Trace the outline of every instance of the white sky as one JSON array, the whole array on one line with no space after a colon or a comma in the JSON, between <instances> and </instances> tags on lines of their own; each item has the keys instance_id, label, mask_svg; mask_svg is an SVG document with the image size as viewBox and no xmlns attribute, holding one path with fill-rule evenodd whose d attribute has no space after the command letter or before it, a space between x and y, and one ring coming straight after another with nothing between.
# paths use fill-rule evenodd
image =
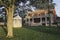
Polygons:
<instances>
[{"instance_id":1,"label":"white sky","mask_svg":"<svg viewBox=\"0 0 60 40\"><path fill-rule=\"evenodd\" d=\"M56 6L56 12L57 16L59 16L60 18L60 0L54 0L54 3L56 3L55 8Z\"/></svg>"}]
</instances>

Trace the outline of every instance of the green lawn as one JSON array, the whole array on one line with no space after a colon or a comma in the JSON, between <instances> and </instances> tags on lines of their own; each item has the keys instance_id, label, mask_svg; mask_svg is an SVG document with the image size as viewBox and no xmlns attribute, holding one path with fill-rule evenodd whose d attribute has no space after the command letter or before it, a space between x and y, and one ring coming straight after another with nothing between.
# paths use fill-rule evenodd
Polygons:
<instances>
[{"instance_id":1,"label":"green lawn","mask_svg":"<svg viewBox=\"0 0 60 40\"><path fill-rule=\"evenodd\" d=\"M14 29L14 37L10 39L6 38L6 33L5 28L4 30L1 26L0 29L0 40L60 40L60 28L54 27L44 27L46 26L42 27L43 26L36 27L32 27L26 26L28 27L24 26L21 28Z\"/></svg>"}]
</instances>

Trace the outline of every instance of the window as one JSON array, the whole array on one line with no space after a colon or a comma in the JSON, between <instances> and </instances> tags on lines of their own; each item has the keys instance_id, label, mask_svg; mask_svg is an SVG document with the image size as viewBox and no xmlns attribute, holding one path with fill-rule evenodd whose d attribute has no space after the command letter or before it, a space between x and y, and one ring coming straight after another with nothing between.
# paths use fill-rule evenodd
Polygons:
<instances>
[{"instance_id":1,"label":"window","mask_svg":"<svg viewBox=\"0 0 60 40\"><path fill-rule=\"evenodd\" d=\"M32 22L32 18L30 18L30 22Z\"/></svg>"},{"instance_id":2,"label":"window","mask_svg":"<svg viewBox=\"0 0 60 40\"><path fill-rule=\"evenodd\" d=\"M47 17L47 21L49 21L49 17Z\"/></svg>"},{"instance_id":3,"label":"window","mask_svg":"<svg viewBox=\"0 0 60 40\"><path fill-rule=\"evenodd\" d=\"M45 21L45 18L42 18L42 21Z\"/></svg>"},{"instance_id":4,"label":"window","mask_svg":"<svg viewBox=\"0 0 60 40\"><path fill-rule=\"evenodd\" d=\"M40 18L34 18L34 23L40 23Z\"/></svg>"},{"instance_id":5,"label":"window","mask_svg":"<svg viewBox=\"0 0 60 40\"><path fill-rule=\"evenodd\" d=\"M40 17L40 14L39 15Z\"/></svg>"},{"instance_id":6,"label":"window","mask_svg":"<svg viewBox=\"0 0 60 40\"><path fill-rule=\"evenodd\" d=\"M45 23L42 23L43 26L45 26Z\"/></svg>"}]
</instances>

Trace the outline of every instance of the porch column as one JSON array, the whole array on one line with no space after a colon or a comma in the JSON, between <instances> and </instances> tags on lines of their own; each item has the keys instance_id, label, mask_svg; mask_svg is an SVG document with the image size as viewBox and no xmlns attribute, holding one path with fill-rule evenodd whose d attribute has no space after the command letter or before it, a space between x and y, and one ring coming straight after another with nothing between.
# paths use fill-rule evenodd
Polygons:
<instances>
[{"instance_id":1,"label":"porch column","mask_svg":"<svg viewBox=\"0 0 60 40\"><path fill-rule=\"evenodd\" d=\"M29 21L29 26L31 26L30 23L30 18L28 19Z\"/></svg>"},{"instance_id":2,"label":"porch column","mask_svg":"<svg viewBox=\"0 0 60 40\"><path fill-rule=\"evenodd\" d=\"M45 11L45 24L47 27L47 14L46 16L47 13Z\"/></svg>"},{"instance_id":3,"label":"porch column","mask_svg":"<svg viewBox=\"0 0 60 40\"><path fill-rule=\"evenodd\" d=\"M42 27L42 16L40 14L40 24Z\"/></svg>"},{"instance_id":4,"label":"porch column","mask_svg":"<svg viewBox=\"0 0 60 40\"><path fill-rule=\"evenodd\" d=\"M50 15L51 19L50 17L51 23L51 27L53 22L53 21L52 17L53 18L52 14L53 16L52 12Z\"/></svg>"}]
</instances>

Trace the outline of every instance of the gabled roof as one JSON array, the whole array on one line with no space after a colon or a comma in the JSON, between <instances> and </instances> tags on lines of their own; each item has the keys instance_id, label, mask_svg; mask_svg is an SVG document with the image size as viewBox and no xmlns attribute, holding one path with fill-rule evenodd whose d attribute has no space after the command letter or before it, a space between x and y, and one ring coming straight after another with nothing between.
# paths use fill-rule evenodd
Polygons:
<instances>
[{"instance_id":1,"label":"gabled roof","mask_svg":"<svg viewBox=\"0 0 60 40\"><path fill-rule=\"evenodd\" d=\"M41 14L47 14L48 13L48 9L44 10L45 9L41 10L36 10L32 12L28 12L30 13L27 15L31 16ZM49 10L52 11L54 14L54 9Z\"/></svg>"},{"instance_id":2,"label":"gabled roof","mask_svg":"<svg viewBox=\"0 0 60 40\"><path fill-rule=\"evenodd\" d=\"M41 14L42 13L46 13L44 12L48 13L48 11L46 10L36 10L32 12L28 12L32 14L37 13Z\"/></svg>"},{"instance_id":3,"label":"gabled roof","mask_svg":"<svg viewBox=\"0 0 60 40\"><path fill-rule=\"evenodd\" d=\"M13 18L14 19L23 19L18 15Z\"/></svg>"}]
</instances>

